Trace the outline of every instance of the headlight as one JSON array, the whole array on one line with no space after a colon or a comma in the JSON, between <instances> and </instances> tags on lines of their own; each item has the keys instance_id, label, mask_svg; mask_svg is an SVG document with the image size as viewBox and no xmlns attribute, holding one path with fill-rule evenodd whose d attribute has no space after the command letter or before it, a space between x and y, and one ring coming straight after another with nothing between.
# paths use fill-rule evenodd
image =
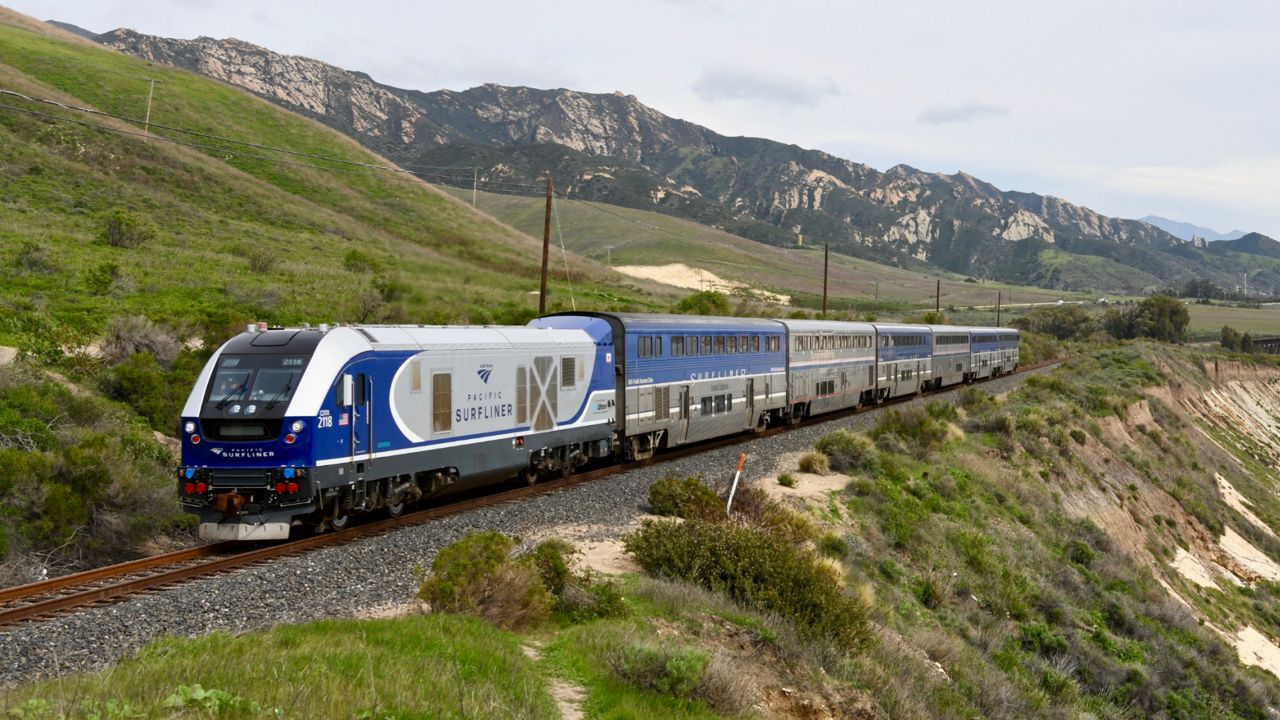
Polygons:
<instances>
[{"instance_id":1,"label":"headlight","mask_svg":"<svg viewBox=\"0 0 1280 720\"><path fill-rule=\"evenodd\" d=\"M291 429L293 433L300 433L305 427L305 423L301 420L296 420L291 424Z\"/></svg>"},{"instance_id":2,"label":"headlight","mask_svg":"<svg viewBox=\"0 0 1280 720\"><path fill-rule=\"evenodd\" d=\"M196 424L192 421L187 421L184 426L185 434L189 435L194 433L196 429Z\"/></svg>"}]
</instances>

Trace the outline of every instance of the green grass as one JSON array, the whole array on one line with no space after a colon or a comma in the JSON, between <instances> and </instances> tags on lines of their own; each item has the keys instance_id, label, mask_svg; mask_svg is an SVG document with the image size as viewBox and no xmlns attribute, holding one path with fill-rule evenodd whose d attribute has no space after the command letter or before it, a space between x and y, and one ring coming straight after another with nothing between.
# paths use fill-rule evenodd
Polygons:
<instances>
[{"instance_id":1,"label":"green grass","mask_svg":"<svg viewBox=\"0 0 1280 720\"><path fill-rule=\"evenodd\" d=\"M393 620L329 621L280 626L270 631L238 636L216 633L196 639L159 640L108 671L37 683L0 695L0 708L20 707L34 699L50 703L55 713L83 716L86 710L112 702L137 709L142 717L276 717L321 718L559 718L543 676L521 649L521 639L474 619L447 615L426 615ZM182 685L221 690L240 700L223 701L220 712L172 711L164 706Z\"/></svg>"},{"instance_id":2,"label":"green grass","mask_svg":"<svg viewBox=\"0 0 1280 720\"><path fill-rule=\"evenodd\" d=\"M1246 332L1256 335L1280 335L1280 305L1270 305L1255 309L1214 305L1205 305L1191 304L1187 306L1190 316L1189 333L1212 340L1217 340L1222 327L1227 324L1242 333Z\"/></svg>"}]
</instances>

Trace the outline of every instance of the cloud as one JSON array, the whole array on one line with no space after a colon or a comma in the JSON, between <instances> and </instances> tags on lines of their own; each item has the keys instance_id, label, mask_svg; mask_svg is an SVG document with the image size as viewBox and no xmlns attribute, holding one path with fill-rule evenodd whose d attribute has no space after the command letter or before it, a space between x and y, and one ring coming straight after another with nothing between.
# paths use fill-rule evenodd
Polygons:
<instances>
[{"instance_id":1,"label":"cloud","mask_svg":"<svg viewBox=\"0 0 1280 720\"><path fill-rule=\"evenodd\" d=\"M1168 165L1136 166L1120 168L1105 179L1108 186L1122 191L1174 198L1184 201L1209 202L1241 211L1263 214L1274 223L1275 217L1275 198L1280 196L1280 156L1262 157L1232 160L1209 166L1197 167Z\"/></svg>"},{"instance_id":2,"label":"cloud","mask_svg":"<svg viewBox=\"0 0 1280 720\"><path fill-rule=\"evenodd\" d=\"M921 111L918 117L918 122L933 125L969 122L986 118L1008 115L1010 111L1008 108L975 101L970 101L954 104L931 104Z\"/></svg>"},{"instance_id":3,"label":"cloud","mask_svg":"<svg viewBox=\"0 0 1280 720\"><path fill-rule=\"evenodd\" d=\"M827 96L839 94L839 88L830 77L822 76L812 80L796 79L738 68L712 67L704 70L691 88L700 99L710 103L726 101L750 101L773 105L813 107Z\"/></svg>"}]
</instances>

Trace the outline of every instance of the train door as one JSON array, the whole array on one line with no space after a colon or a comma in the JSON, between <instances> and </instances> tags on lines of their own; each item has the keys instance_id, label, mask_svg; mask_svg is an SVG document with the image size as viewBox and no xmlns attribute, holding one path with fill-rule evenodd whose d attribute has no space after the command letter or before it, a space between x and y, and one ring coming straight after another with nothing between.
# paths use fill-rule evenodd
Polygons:
<instances>
[{"instance_id":1,"label":"train door","mask_svg":"<svg viewBox=\"0 0 1280 720\"><path fill-rule=\"evenodd\" d=\"M746 411L747 427L754 427L756 424L756 407L754 385L754 378L748 378L746 382L745 396L746 402Z\"/></svg>"},{"instance_id":2,"label":"train door","mask_svg":"<svg viewBox=\"0 0 1280 720\"><path fill-rule=\"evenodd\" d=\"M349 427L350 462L356 474L364 472L366 463L371 460L372 446L372 435L371 379L365 372L344 374L343 379L343 399L341 404L347 405L350 410L344 408L339 414L339 425L346 423Z\"/></svg>"},{"instance_id":3,"label":"train door","mask_svg":"<svg viewBox=\"0 0 1280 720\"><path fill-rule=\"evenodd\" d=\"M679 422L677 430L679 443L683 443L688 441L691 416L691 388L689 385L681 386L679 393Z\"/></svg>"},{"instance_id":4,"label":"train door","mask_svg":"<svg viewBox=\"0 0 1280 720\"><path fill-rule=\"evenodd\" d=\"M642 387L638 389L638 401L636 410L637 414L637 424L641 427L647 427L653 425L656 421L654 397L654 387Z\"/></svg>"}]
</instances>

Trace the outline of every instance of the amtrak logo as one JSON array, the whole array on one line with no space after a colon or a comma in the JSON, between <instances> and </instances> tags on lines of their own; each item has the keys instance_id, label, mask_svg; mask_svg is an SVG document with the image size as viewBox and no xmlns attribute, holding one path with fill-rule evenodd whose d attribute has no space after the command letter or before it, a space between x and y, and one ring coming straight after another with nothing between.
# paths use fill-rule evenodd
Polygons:
<instances>
[{"instance_id":1,"label":"amtrak logo","mask_svg":"<svg viewBox=\"0 0 1280 720\"><path fill-rule=\"evenodd\" d=\"M210 449L211 452L216 455L222 455L225 449L221 447L215 447Z\"/></svg>"},{"instance_id":2,"label":"amtrak logo","mask_svg":"<svg viewBox=\"0 0 1280 720\"><path fill-rule=\"evenodd\" d=\"M493 365L485 365L477 370L477 374L485 384L487 384L493 369Z\"/></svg>"}]
</instances>

